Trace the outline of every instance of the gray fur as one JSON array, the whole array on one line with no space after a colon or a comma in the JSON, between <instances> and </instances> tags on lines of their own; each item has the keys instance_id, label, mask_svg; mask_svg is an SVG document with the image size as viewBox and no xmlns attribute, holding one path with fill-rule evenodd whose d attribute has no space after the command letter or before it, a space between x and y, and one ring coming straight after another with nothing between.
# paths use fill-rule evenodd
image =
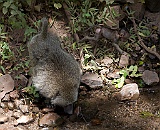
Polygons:
<instances>
[{"instance_id":1,"label":"gray fur","mask_svg":"<svg viewBox=\"0 0 160 130\"><path fill-rule=\"evenodd\" d=\"M45 17L42 20L41 32L32 38L28 45L29 56L31 61L32 77L33 87L34 85L44 97L51 99L51 103L55 105L63 106L63 107L73 103L77 100L79 84L80 84L80 69L79 65L73 57L62 49L60 43L61 45L61 43L57 35L53 32L48 31L48 21Z\"/></svg>"}]
</instances>

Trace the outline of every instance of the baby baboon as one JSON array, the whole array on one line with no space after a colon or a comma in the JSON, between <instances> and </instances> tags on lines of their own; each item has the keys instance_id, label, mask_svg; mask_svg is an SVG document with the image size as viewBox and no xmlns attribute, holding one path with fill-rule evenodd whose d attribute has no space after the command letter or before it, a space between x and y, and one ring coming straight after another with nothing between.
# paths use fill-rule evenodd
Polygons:
<instances>
[{"instance_id":1,"label":"baby baboon","mask_svg":"<svg viewBox=\"0 0 160 130\"><path fill-rule=\"evenodd\" d=\"M41 32L38 34L34 36L28 44L28 49L31 62L32 76L32 80L33 86L35 86L40 93L41 94L45 97L51 99L51 104L60 106L64 107L64 111L69 114L72 114L72 107L73 103L77 100L79 84L80 84L80 77L81 73L79 65L73 57L62 49L60 43L61 45L61 43L56 33L48 29L48 21L46 18L42 18L41 23Z\"/></svg>"}]
</instances>

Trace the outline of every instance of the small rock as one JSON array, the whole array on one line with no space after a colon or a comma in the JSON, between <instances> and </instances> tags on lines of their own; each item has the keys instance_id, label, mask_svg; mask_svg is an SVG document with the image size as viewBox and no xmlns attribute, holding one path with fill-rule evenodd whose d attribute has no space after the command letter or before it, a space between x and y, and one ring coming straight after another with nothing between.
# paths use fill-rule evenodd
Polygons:
<instances>
[{"instance_id":1,"label":"small rock","mask_svg":"<svg viewBox=\"0 0 160 130\"><path fill-rule=\"evenodd\" d=\"M20 85L24 87L26 87L28 82L28 80L24 75L20 74Z\"/></svg>"},{"instance_id":2,"label":"small rock","mask_svg":"<svg viewBox=\"0 0 160 130\"><path fill-rule=\"evenodd\" d=\"M83 91L87 91L87 88L84 86L80 85L79 89Z\"/></svg>"},{"instance_id":3,"label":"small rock","mask_svg":"<svg viewBox=\"0 0 160 130\"><path fill-rule=\"evenodd\" d=\"M8 121L8 117L4 115L0 114L0 123L3 123Z\"/></svg>"},{"instance_id":4,"label":"small rock","mask_svg":"<svg viewBox=\"0 0 160 130\"><path fill-rule=\"evenodd\" d=\"M145 70L142 75L142 78L145 83L145 84L149 85L153 85L159 82L159 78L157 73L152 71L146 70Z\"/></svg>"},{"instance_id":5,"label":"small rock","mask_svg":"<svg viewBox=\"0 0 160 130\"><path fill-rule=\"evenodd\" d=\"M102 123L100 119L93 119L92 118L91 123L93 126L100 125Z\"/></svg>"},{"instance_id":6,"label":"small rock","mask_svg":"<svg viewBox=\"0 0 160 130\"><path fill-rule=\"evenodd\" d=\"M16 129L15 128L13 125L8 124L1 124L0 126L0 130L18 130Z\"/></svg>"},{"instance_id":7,"label":"small rock","mask_svg":"<svg viewBox=\"0 0 160 130\"><path fill-rule=\"evenodd\" d=\"M19 125L18 127L17 125L17 130L28 130L25 126Z\"/></svg>"},{"instance_id":8,"label":"small rock","mask_svg":"<svg viewBox=\"0 0 160 130\"><path fill-rule=\"evenodd\" d=\"M55 110L51 108L43 108L42 110L42 114L43 113L53 112Z\"/></svg>"},{"instance_id":9,"label":"small rock","mask_svg":"<svg viewBox=\"0 0 160 130\"><path fill-rule=\"evenodd\" d=\"M131 84L124 85L121 90L122 91L118 92L119 93L115 96L120 100L129 100L133 101L138 99L139 95L139 91L138 86L136 83L129 83Z\"/></svg>"},{"instance_id":10,"label":"small rock","mask_svg":"<svg viewBox=\"0 0 160 130\"><path fill-rule=\"evenodd\" d=\"M140 66L142 67L138 67L138 71L140 72L144 72L145 70L144 66Z\"/></svg>"},{"instance_id":11,"label":"small rock","mask_svg":"<svg viewBox=\"0 0 160 130\"><path fill-rule=\"evenodd\" d=\"M8 102L8 107L11 111L12 110L16 107L14 107L14 103L10 102Z\"/></svg>"},{"instance_id":12,"label":"small rock","mask_svg":"<svg viewBox=\"0 0 160 130\"><path fill-rule=\"evenodd\" d=\"M52 127L46 127L41 129L42 130L57 130L59 129L55 129Z\"/></svg>"},{"instance_id":13,"label":"small rock","mask_svg":"<svg viewBox=\"0 0 160 130\"><path fill-rule=\"evenodd\" d=\"M130 79L125 79L125 83L128 84L132 83L134 82Z\"/></svg>"},{"instance_id":14,"label":"small rock","mask_svg":"<svg viewBox=\"0 0 160 130\"><path fill-rule=\"evenodd\" d=\"M108 74L110 70L105 68L101 70L100 69L100 74L106 76L107 72Z\"/></svg>"},{"instance_id":15,"label":"small rock","mask_svg":"<svg viewBox=\"0 0 160 130\"><path fill-rule=\"evenodd\" d=\"M1 124L0 126L0 130L27 130L27 128L23 126L18 126L14 127L16 126L9 124Z\"/></svg>"},{"instance_id":16,"label":"small rock","mask_svg":"<svg viewBox=\"0 0 160 130\"><path fill-rule=\"evenodd\" d=\"M11 110L7 110L6 114L5 112L5 116L7 116L10 120L10 118L13 114L13 111Z\"/></svg>"},{"instance_id":17,"label":"small rock","mask_svg":"<svg viewBox=\"0 0 160 130\"><path fill-rule=\"evenodd\" d=\"M29 111L29 106L27 105L19 105L19 109L24 113L28 113Z\"/></svg>"},{"instance_id":18,"label":"small rock","mask_svg":"<svg viewBox=\"0 0 160 130\"><path fill-rule=\"evenodd\" d=\"M21 100L16 99L14 102L17 109L19 109L20 104L21 105L24 105L24 102Z\"/></svg>"},{"instance_id":19,"label":"small rock","mask_svg":"<svg viewBox=\"0 0 160 130\"><path fill-rule=\"evenodd\" d=\"M119 62L119 66L121 67L125 67L129 65L129 56L126 54L122 54Z\"/></svg>"},{"instance_id":20,"label":"small rock","mask_svg":"<svg viewBox=\"0 0 160 130\"><path fill-rule=\"evenodd\" d=\"M9 94L6 94L2 100L3 101L10 101L10 97Z\"/></svg>"},{"instance_id":21,"label":"small rock","mask_svg":"<svg viewBox=\"0 0 160 130\"><path fill-rule=\"evenodd\" d=\"M103 81L101 77L96 73L95 73L88 72L84 74L81 79L81 82L87 85L91 88L95 89L96 88L104 86L103 85Z\"/></svg>"},{"instance_id":22,"label":"small rock","mask_svg":"<svg viewBox=\"0 0 160 130\"><path fill-rule=\"evenodd\" d=\"M151 12L156 12L160 11L160 4L158 0L145 0L145 5L146 3L147 9L148 7Z\"/></svg>"},{"instance_id":23,"label":"small rock","mask_svg":"<svg viewBox=\"0 0 160 130\"><path fill-rule=\"evenodd\" d=\"M81 95L85 96L87 93L86 91L81 91L80 94Z\"/></svg>"},{"instance_id":24,"label":"small rock","mask_svg":"<svg viewBox=\"0 0 160 130\"><path fill-rule=\"evenodd\" d=\"M21 111L19 110L15 110L17 111L13 112L12 116L17 119L21 117L23 115Z\"/></svg>"},{"instance_id":25,"label":"small rock","mask_svg":"<svg viewBox=\"0 0 160 130\"><path fill-rule=\"evenodd\" d=\"M39 126L50 126L54 127L59 125L63 123L63 119L58 115L55 113L49 113L45 115L39 120Z\"/></svg>"},{"instance_id":26,"label":"small rock","mask_svg":"<svg viewBox=\"0 0 160 130\"><path fill-rule=\"evenodd\" d=\"M135 3L130 6L131 10L134 10L134 14L133 14L136 19L141 20L142 20L142 19L144 16L145 11L145 7L143 3L137 3L139 2Z\"/></svg>"},{"instance_id":27,"label":"small rock","mask_svg":"<svg viewBox=\"0 0 160 130\"><path fill-rule=\"evenodd\" d=\"M33 117L29 115L22 115L21 117L17 119L14 123L14 125L22 124L26 124L32 122L33 121Z\"/></svg>"},{"instance_id":28,"label":"small rock","mask_svg":"<svg viewBox=\"0 0 160 130\"><path fill-rule=\"evenodd\" d=\"M120 75L116 72L112 72L114 73L109 73L107 74L107 78L111 79L115 79L120 78Z\"/></svg>"},{"instance_id":29,"label":"small rock","mask_svg":"<svg viewBox=\"0 0 160 130\"><path fill-rule=\"evenodd\" d=\"M7 102L0 102L0 106L4 109L8 107L8 106Z\"/></svg>"},{"instance_id":30,"label":"small rock","mask_svg":"<svg viewBox=\"0 0 160 130\"><path fill-rule=\"evenodd\" d=\"M33 108L32 106L32 112L37 113L40 111L38 107L34 106Z\"/></svg>"},{"instance_id":31,"label":"small rock","mask_svg":"<svg viewBox=\"0 0 160 130\"><path fill-rule=\"evenodd\" d=\"M105 58L101 61L101 65L104 66L110 66L113 62L113 60L112 59L108 57L103 57Z\"/></svg>"},{"instance_id":32,"label":"small rock","mask_svg":"<svg viewBox=\"0 0 160 130\"><path fill-rule=\"evenodd\" d=\"M17 90L13 90L15 91L10 92L9 97L10 95L11 99L14 99L19 98L19 95Z\"/></svg>"},{"instance_id":33,"label":"small rock","mask_svg":"<svg viewBox=\"0 0 160 130\"><path fill-rule=\"evenodd\" d=\"M3 108L0 108L0 114L3 114L4 112Z\"/></svg>"}]
</instances>

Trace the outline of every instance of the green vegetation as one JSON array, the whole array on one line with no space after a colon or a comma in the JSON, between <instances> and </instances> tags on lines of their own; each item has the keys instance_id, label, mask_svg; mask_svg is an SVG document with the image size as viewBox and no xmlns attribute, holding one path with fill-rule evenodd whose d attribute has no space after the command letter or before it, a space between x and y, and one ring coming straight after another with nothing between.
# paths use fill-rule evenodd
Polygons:
<instances>
[{"instance_id":1,"label":"green vegetation","mask_svg":"<svg viewBox=\"0 0 160 130\"><path fill-rule=\"evenodd\" d=\"M128 21L133 19L134 11L128 10L128 5L122 5L122 11L124 11L126 16L124 17L128 20L117 22L121 16L119 13L118 9L114 7L114 0L88 0L80 1L76 0L72 1L68 0L58 0L40 1L45 3L42 5L39 1L35 0L0 0L0 9L2 17L0 19L0 63L1 61L0 69L2 74L9 73L15 73L19 76L19 73L29 73L29 63L26 44L35 33L36 35L39 26L41 17L43 17L40 11L46 16L54 21L56 17L62 17L61 11L65 3L68 8L69 14L70 16L65 17L69 20L68 28L72 35L73 34L77 33L80 39L87 35L92 37L95 33L94 25L100 25L104 27L110 27L114 28L119 27L119 22L123 23L125 27L129 30L130 36L127 40L119 45L122 49L128 53L133 53L140 44L139 36L144 40L151 43L150 36L151 35L158 30L155 28L149 28L147 19L143 19L142 21L136 23L137 25L138 37L135 31L135 29L132 23L128 26ZM82 62L85 71L94 71L98 73L105 68L97 60L102 60L106 56L110 57L114 60L115 68L118 68L117 59L119 55L118 51L112 46L111 41L107 40L103 37L94 43L88 41L80 43L73 41L73 37L67 37L63 40L68 51L72 52L81 53L83 59ZM146 53L141 54L137 56L139 56L133 65L131 65L127 68L120 70L119 73L122 76L118 79L114 79L112 83L118 88L122 87L126 78L136 78L141 76L138 71L138 66L143 66L146 62ZM154 44L150 46L151 50L156 48ZM15 36L11 33L19 32ZM144 0L142 0L139 2L144 3ZM142 84L141 80L137 81ZM22 36L20 37L20 33ZM96 49L96 53L94 52Z\"/></svg>"},{"instance_id":2,"label":"green vegetation","mask_svg":"<svg viewBox=\"0 0 160 130\"><path fill-rule=\"evenodd\" d=\"M126 77L128 76L129 78L132 77L130 78L139 77L143 74L138 74L137 71L138 71L138 67L136 66L131 65L129 68L124 69L119 72L120 75L123 75L118 79L114 79L112 83L116 85L115 86L116 88L120 88L124 85Z\"/></svg>"}]
</instances>

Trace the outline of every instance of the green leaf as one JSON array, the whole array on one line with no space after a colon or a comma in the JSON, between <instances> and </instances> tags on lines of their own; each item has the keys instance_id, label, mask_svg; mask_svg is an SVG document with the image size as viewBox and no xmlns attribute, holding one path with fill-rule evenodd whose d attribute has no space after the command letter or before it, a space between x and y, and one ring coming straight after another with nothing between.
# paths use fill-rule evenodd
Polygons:
<instances>
[{"instance_id":1,"label":"green leaf","mask_svg":"<svg viewBox=\"0 0 160 130\"><path fill-rule=\"evenodd\" d=\"M7 73L6 72L3 66L0 66L0 70L1 69L3 73Z\"/></svg>"},{"instance_id":2,"label":"green leaf","mask_svg":"<svg viewBox=\"0 0 160 130\"><path fill-rule=\"evenodd\" d=\"M54 3L54 7L57 9L63 8L61 7L63 6L59 3Z\"/></svg>"},{"instance_id":3,"label":"green leaf","mask_svg":"<svg viewBox=\"0 0 160 130\"><path fill-rule=\"evenodd\" d=\"M7 8L12 4L8 1L4 3L3 6Z\"/></svg>"},{"instance_id":4,"label":"green leaf","mask_svg":"<svg viewBox=\"0 0 160 130\"><path fill-rule=\"evenodd\" d=\"M15 10L11 10L11 13L12 17L18 14L17 13Z\"/></svg>"},{"instance_id":5,"label":"green leaf","mask_svg":"<svg viewBox=\"0 0 160 130\"><path fill-rule=\"evenodd\" d=\"M125 77L123 76L119 79L119 83L117 85L116 83L116 88L120 88L124 85Z\"/></svg>"},{"instance_id":6,"label":"green leaf","mask_svg":"<svg viewBox=\"0 0 160 130\"><path fill-rule=\"evenodd\" d=\"M139 61L138 63L139 65L143 65L144 63L144 61Z\"/></svg>"},{"instance_id":7,"label":"green leaf","mask_svg":"<svg viewBox=\"0 0 160 130\"><path fill-rule=\"evenodd\" d=\"M27 3L31 8L32 4L32 0L26 0Z\"/></svg>"},{"instance_id":8,"label":"green leaf","mask_svg":"<svg viewBox=\"0 0 160 130\"><path fill-rule=\"evenodd\" d=\"M4 7L3 7L2 11L4 15L8 12L8 9Z\"/></svg>"},{"instance_id":9,"label":"green leaf","mask_svg":"<svg viewBox=\"0 0 160 130\"><path fill-rule=\"evenodd\" d=\"M11 4L10 8L14 10L18 10L18 7L13 4Z\"/></svg>"}]
</instances>

